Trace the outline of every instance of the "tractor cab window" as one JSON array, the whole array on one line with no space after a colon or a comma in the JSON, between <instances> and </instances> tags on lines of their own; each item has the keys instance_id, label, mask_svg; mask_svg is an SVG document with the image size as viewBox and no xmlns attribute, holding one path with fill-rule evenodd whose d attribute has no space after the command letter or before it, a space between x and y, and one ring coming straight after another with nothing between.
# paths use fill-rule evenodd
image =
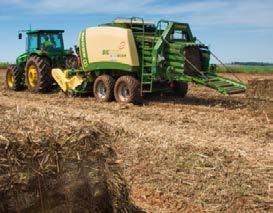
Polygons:
<instances>
[{"instance_id":1,"label":"tractor cab window","mask_svg":"<svg viewBox=\"0 0 273 213\"><path fill-rule=\"evenodd\" d=\"M183 30L174 30L173 34L171 34L171 40L176 41L188 41L188 37L187 33L182 31Z\"/></svg>"},{"instance_id":2,"label":"tractor cab window","mask_svg":"<svg viewBox=\"0 0 273 213\"><path fill-rule=\"evenodd\" d=\"M62 34L56 33L58 34L42 34L40 40L41 44L41 48L47 51L55 51L62 50L63 48Z\"/></svg>"},{"instance_id":3,"label":"tractor cab window","mask_svg":"<svg viewBox=\"0 0 273 213\"><path fill-rule=\"evenodd\" d=\"M27 43L27 51L30 52L37 50L38 46L38 36L35 34L32 35L31 33L29 36L28 34Z\"/></svg>"},{"instance_id":4,"label":"tractor cab window","mask_svg":"<svg viewBox=\"0 0 273 213\"><path fill-rule=\"evenodd\" d=\"M62 49L62 35L60 34L54 34L53 33L52 38L54 44L54 48L57 49Z\"/></svg>"}]
</instances>

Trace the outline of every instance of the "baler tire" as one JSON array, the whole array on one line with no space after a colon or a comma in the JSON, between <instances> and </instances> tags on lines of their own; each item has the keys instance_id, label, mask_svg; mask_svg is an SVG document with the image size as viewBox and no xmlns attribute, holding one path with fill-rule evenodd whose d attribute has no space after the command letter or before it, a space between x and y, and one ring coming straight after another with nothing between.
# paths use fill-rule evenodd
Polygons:
<instances>
[{"instance_id":1,"label":"baler tire","mask_svg":"<svg viewBox=\"0 0 273 213\"><path fill-rule=\"evenodd\" d=\"M185 97L188 91L188 83L179 81L175 81L174 83L174 87L173 89L176 95L183 98Z\"/></svg>"},{"instance_id":2,"label":"baler tire","mask_svg":"<svg viewBox=\"0 0 273 213\"><path fill-rule=\"evenodd\" d=\"M142 102L141 91L140 82L135 78L131 76L121 76L116 82L114 90L114 93L116 101L120 103L128 103L139 104ZM128 90L126 92L126 94L122 94L122 89ZM127 97L124 96L128 95L127 96ZM124 88L121 87L123 86Z\"/></svg>"},{"instance_id":3,"label":"baler tire","mask_svg":"<svg viewBox=\"0 0 273 213\"><path fill-rule=\"evenodd\" d=\"M54 80L51 74L51 66L50 62L47 58L43 57L35 56L31 56L27 62L26 65L26 83L30 91L36 93L44 93L49 92L52 88ZM37 84L32 86L29 80L29 70L30 66L34 66L36 68L37 72Z\"/></svg>"},{"instance_id":4,"label":"baler tire","mask_svg":"<svg viewBox=\"0 0 273 213\"><path fill-rule=\"evenodd\" d=\"M101 102L109 102L114 100L114 90L115 80L109 75L102 75L98 77L95 80L93 87L93 93L96 99ZM99 88L99 86L103 86L105 88ZM99 91L99 89L104 90L106 91ZM105 94L100 94L100 92L104 93Z\"/></svg>"},{"instance_id":5,"label":"baler tire","mask_svg":"<svg viewBox=\"0 0 273 213\"><path fill-rule=\"evenodd\" d=\"M17 91L23 90L25 88L24 79L24 71L22 70L20 70L19 66L15 65L10 65L7 69L5 73L5 88L8 89L12 90Z\"/></svg>"}]
</instances>

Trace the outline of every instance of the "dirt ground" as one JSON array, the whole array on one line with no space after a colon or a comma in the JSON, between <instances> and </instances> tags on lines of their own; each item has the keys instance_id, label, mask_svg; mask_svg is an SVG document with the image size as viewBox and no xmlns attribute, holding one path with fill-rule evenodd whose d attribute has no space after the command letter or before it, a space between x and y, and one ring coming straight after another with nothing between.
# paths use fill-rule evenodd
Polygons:
<instances>
[{"instance_id":1,"label":"dirt ground","mask_svg":"<svg viewBox=\"0 0 273 213\"><path fill-rule=\"evenodd\" d=\"M32 116L37 116L42 120L44 116L48 116L47 122L54 124L65 118L71 120L71 125L81 125L80 119L86 123L101 122L107 127L115 139L112 144L118 157L117 161L130 188L132 198L136 204L148 212L217 212L221 211L236 212L273 212L273 129L268 117L262 113L258 114L247 109L245 95L223 96L210 89L194 85L190 85L188 96L182 99L169 95L154 95L146 97L143 106L123 105L115 103L97 103L93 97L68 97L61 92L52 94L32 94L26 91L20 92L7 91L1 86L0 93L0 110L15 118L20 114L25 114L31 126ZM253 78L273 78L273 75L257 75L237 74L245 82ZM3 86L3 72L0 71L0 81ZM230 73L224 75L233 77Z\"/></svg>"}]
</instances>

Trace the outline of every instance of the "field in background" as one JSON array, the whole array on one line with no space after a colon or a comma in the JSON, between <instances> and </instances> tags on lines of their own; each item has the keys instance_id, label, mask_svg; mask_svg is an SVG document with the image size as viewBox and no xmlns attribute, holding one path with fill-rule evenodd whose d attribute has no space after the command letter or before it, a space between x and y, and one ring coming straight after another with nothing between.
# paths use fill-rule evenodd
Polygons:
<instances>
[{"instance_id":1,"label":"field in background","mask_svg":"<svg viewBox=\"0 0 273 213\"><path fill-rule=\"evenodd\" d=\"M225 64L225 67L221 65L216 65L216 70L217 72L230 73L273 73L273 65L260 66L258 65L239 65L229 64Z\"/></svg>"},{"instance_id":2,"label":"field in background","mask_svg":"<svg viewBox=\"0 0 273 213\"><path fill-rule=\"evenodd\" d=\"M4 62L0 62L0 69L6 69L8 67L9 63Z\"/></svg>"}]
</instances>

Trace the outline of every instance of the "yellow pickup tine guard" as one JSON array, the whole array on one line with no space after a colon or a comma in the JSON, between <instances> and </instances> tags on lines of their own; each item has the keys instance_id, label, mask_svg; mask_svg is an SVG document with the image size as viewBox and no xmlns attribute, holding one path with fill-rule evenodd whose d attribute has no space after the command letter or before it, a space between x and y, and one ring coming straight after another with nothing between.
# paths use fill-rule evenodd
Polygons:
<instances>
[{"instance_id":1,"label":"yellow pickup tine guard","mask_svg":"<svg viewBox=\"0 0 273 213\"><path fill-rule=\"evenodd\" d=\"M78 75L72 76L74 77L69 78L67 74L67 71L62 71L61 69L55 68L57 69L52 69L51 74L52 72L52 76L64 92L68 92L69 90L73 90L77 87L81 85L83 82L84 81L82 77Z\"/></svg>"}]
</instances>

